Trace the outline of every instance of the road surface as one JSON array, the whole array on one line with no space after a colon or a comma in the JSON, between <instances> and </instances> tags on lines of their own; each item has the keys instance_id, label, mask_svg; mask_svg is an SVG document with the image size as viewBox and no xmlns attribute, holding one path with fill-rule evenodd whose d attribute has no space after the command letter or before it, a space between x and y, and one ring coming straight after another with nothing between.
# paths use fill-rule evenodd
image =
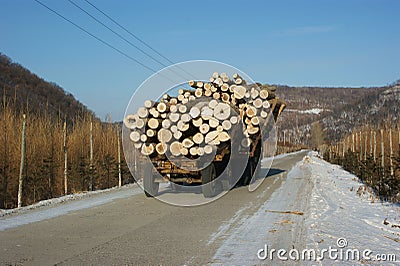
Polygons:
<instances>
[{"instance_id":1,"label":"road surface","mask_svg":"<svg viewBox=\"0 0 400 266\"><path fill-rule=\"evenodd\" d=\"M289 172L308 152L303 151L275 159L270 172L260 187L255 191L250 193L246 187L235 188L217 201L197 207L176 207L145 197L139 188L132 187L95 195L89 198L36 209L0 217L0 265L129 265L254 265L263 263L256 255L265 242L280 248L303 247L304 228L302 215L288 215L276 213L277 210L300 210L307 202L310 189L308 177L304 172ZM287 174L292 175L289 183Z\"/></svg>"}]
</instances>

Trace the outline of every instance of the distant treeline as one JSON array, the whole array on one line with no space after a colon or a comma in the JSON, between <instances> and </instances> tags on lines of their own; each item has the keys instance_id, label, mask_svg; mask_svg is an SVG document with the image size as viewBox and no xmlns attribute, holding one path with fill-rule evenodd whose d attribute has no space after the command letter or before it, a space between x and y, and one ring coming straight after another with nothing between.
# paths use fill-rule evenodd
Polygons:
<instances>
[{"instance_id":1,"label":"distant treeline","mask_svg":"<svg viewBox=\"0 0 400 266\"><path fill-rule=\"evenodd\" d=\"M22 176L23 178L22 205L28 205L38 201L76 192L113 187L119 185L119 165L123 184L133 181L121 154L121 163L118 164L118 141L122 142L119 135L120 125L101 122L88 112L68 119L63 119L61 115L55 116L43 111L39 113L26 111L26 151ZM0 208L12 208L17 207L17 199L19 182L21 155L22 123L23 123L22 114L13 106L13 100L3 96L0 112L0 127L2 131L0 135ZM90 153L90 139L92 134L93 158L91 166ZM67 153L67 171L65 176L65 157ZM67 192L65 185L65 177L67 177Z\"/></svg>"},{"instance_id":2,"label":"distant treeline","mask_svg":"<svg viewBox=\"0 0 400 266\"><path fill-rule=\"evenodd\" d=\"M383 126L379 129L371 126L366 126L358 130L355 130L336 144L331 146L325 147L324 158L329 161L343 166L344 169L357 175L365 184L373 189L377 196L384 200L400 203L400 127Z\"/></svg>"}]
</instances>

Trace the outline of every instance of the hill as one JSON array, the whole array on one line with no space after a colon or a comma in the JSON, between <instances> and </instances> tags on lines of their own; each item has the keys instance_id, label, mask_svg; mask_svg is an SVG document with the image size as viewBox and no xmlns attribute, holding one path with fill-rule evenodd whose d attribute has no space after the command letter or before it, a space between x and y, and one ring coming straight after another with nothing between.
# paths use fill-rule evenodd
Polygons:
<instances>
[{"instance_id":1,"label":"hill","mask_svg":"<svg viewBox=\"0 0 400 266\"><path fill-rule=\"evenodd\" d=\"M8 103L18 112L30 112L35 114L48 115L55 117L60 117L70 119L72 119L79 115L87 113L93 114L88 108L74 98L72 94L68 93L61 87L54 83L48 82L34 74L19 64L14 62L5 55L0 53L0 93L1 97L6 97Z\"/></svg>"},{"instance_id":2,"label":"hill","mask_svg":"<svg viewBox=\"0 0 400 266\"><path fill-rule=\"evenodd\" d=\"M398 82L388 86L364 88L366 87L356 88L309 87L300 87L278 86L276 94L287 102L287 107L280 118L279 127L280 140L283 141L283 132L285 132L285 140L289 142L312 145L311 139L313 124L319 123L322 129L324 138L327 143L334 142L340 139L344 135L350 132L355 128L361 127L367 124L377 126L383 123L396 124L400 121L400 84Z\"/></svg>"}]
</instances>

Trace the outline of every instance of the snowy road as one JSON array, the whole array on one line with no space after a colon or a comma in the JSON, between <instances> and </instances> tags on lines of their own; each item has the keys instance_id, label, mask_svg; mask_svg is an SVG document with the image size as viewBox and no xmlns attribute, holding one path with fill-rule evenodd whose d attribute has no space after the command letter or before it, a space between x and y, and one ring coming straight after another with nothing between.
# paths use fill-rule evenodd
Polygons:
<instances>
[{"instance_id":1,"label":"snowy road","mask_svg":"<svg viewBox=\"0 0 400 266\"><path fill-rule=\"evenodd\" d=\"M371 249L373 253L369 256L395 254L399 260L400 228L395 227L400 224L400 207L379 203L366 191L357 191L361 184L350 174L317 158L315 154L304 151L277 157L270 172L260 187L251 194L246 187L237 188L213 203L196 207L177 207L144 197L140 189L136 187L117 189L82 198L20 212L0 217L0 264L51 265L57 264L74 265L101 264L128 265L278 265L308 264L313 265L371 264L381 265L382 261L332 259L327 256L319 260L296 260L294 251L313 250L319 255L323 248L337 247L337 239L344 238L347 244L343 249L348 248L364 250ZM278 257L277 253L269 253L273 250L286 250L287 254ZM383 224L385 217L388 224Z\"/></svg>"}]
</instances>

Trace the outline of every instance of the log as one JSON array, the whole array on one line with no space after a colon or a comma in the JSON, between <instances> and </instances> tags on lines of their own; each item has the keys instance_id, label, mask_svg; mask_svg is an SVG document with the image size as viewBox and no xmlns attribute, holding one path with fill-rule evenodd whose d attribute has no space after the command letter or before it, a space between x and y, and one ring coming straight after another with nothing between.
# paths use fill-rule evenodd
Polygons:
<instances>
[{"instance_id":1,"label":"log","mask_svg":"<svg viewBox=\"0 0 400 266\"><path fill-rule=\"evenodd\" d=\"M136 128L139 129L143 128L145 125L145 121L142 119L138 119L136 122Z\"/></svg>"},{"instance_id":2,"label":"log","mask_svg":"<svg viewBox=\"0 0 400 266\"><path fill-rule=\"evenodd\" d=\"M198 147L197 150L197 155L199 156L203 156L205 152L204 153L204 148L202 147Z\"/></svg>"},{"instance_id":3,"label":"log","mask_svg":"<svg viewBox=\"0 0 400 266\"><path fill-rule=\"evenodd\" d=\"M206 106L201 109L201 118L202 116L203 120L207 120L211 118L212 117L214 112L210 107Z\"/></svg>"},{"instance_id":4,"label":"log","mask_svg":"<svg viewBox=\"0 0 400 266\"><path fill-rule=\"evenodd\" d=\"M218 105L218 101L214 99L213 98L210 102L209 100L208 106L212 109L213 109Z\"/></svg>"},{"instance_id":5,"label":"log","mask_svg":"<svg viewBox=\"0 0 400 266\"><path fill-rule=\"evenodd\" d=\"M230 103L230 95L227 93L222 93L221 96L221 100L226 103Z\"/></svg>"},{"instance_id":6,"label":"log","mask_svg":"<svg viewBox=\"0 0 400 266\"><path fill-rule=\"evenodd\" d=\"M263 118L267 118L268 114L269 113L263 110L260 112L260 117Z\"/></svg>"},{"instance_id":7,"label":"log","mask_svg":"<svg viewBox=\"0 0 400 266\"><path fill-rule=\"evenodd\" d=\"M196 118L198 119L194 119L193 118L192 123L195 127L200 127L203 123L203 119L200 117Z\"/></svg>"},{"instance_id":8,"label":"log","mask_svg":"<svg viewBox=\"0 0 400 266\"><path fill-rule=\"evenodd\" d=\"M193 80L191 80L188 82L189 86L190 86L194 88L197 87L196 84L197 83Z\"/></svg>"},{"instance_id":9,"label":"log","mask_svg":"<svg viewBox=\"0 0 400 266\"><path fill-rule=\"evenodd\" d=\"M176 105L175 104L171 104L170 107L170 111L169 109L170 113L174 113L178 112L178 109Z\"/></svg>"},{"instance_id":10,"label":"log","mask_svg":"<svg viewBox=\"0 0 400 266\"><path fill-rule=\"evenodd\" d=\"M229 120L232 125L234 125L238 123L239 121L239 120L238 116L231 116Z\"/></svg>"},{"instance_id":11,"label":"log","mask_svg":"<svg viewBox=\"0 0 400 266\"><path fill-rule=\"evenodd\" d=\"M258 126L260 122L258 117L256 116L255 116L251 118L251 124L254 126Z\"/></svg>"},{"instance_id":12,"label":"log","mask_svg":"<svg viewBox=\"0 0 400 266\"><path fill-rule=\"evenodd\" d=\"M147 124L150 129L157 129L160 125L160 121L158 119L154 118L150 118L149 120L148 118Z\"/></svg>"},{"instance_id":13,"label":"log","mask_svg":"<svg viewBox=\"0 0 400 266\"><path fill-rule=\"evenodd\" d=\"M253 100L257 98L258 98L259 94L259 92L256 88L252 87L250 91L250 96Z\"/></svg>"},{"instance_id":14,"label":"log","mask_svg":"<svg viewBox=\"0 0 400 266\"><path fill-rule=\"evenodd\" d=\"M213 147L210 145L205 145L203 149L204 149L204 153L207 154L211 154L213 151Z\"/></svg>"},{"instance_id":15,"label":"log","mask_svg":"<svg viewBox=\"0 0 400 266\"><path fill-rule=\"evenodd\" d=\"M153 107L149 109L149 114L155 118L158 118L160 114L159 113L156 108Z\"/></svg>"},{"instance_id":16,"label":"log","mask_svg":"<svg viewBox=\"0 0 400 266\"><path fill-rule=\"evenodd\" d=\"M194 156L198 154L197 153L198 147L191 147L189 150L190 155Z\"/></svg>"},{"instance_id":17,"label":"log","mask_svg":"<svg viewBox=\"0 0 400 266\"><path fill-rule=\"evenodd\" d=\"M233 90L234 96L233 94L234 98L239 99L243 99L245 96L246 92L246 88L242 86L235 86Z\"/></svg>"},{"instance_id":18,"label":"log","mask_svg":"<svg viewBox=\"0 0 400 266\"><path fill-rule=\"evenodd\" d=\"M151 129L149 129L146 131L146 135L150 138L154 137L156 133L155 134L155 130Z\"/></svg>"},{"instance_id":19,"label":"log","mask_svg":"<svg viewBox=\"0 0 400 266\"><path fill-rule=\"evenodd\" d=\"M224 129L222 125L220 125L216 127L216 129L219 133L220 132L224 131Z\"/></svg>"},{"instance_id":20,"label":"log","mask_svg":"<svg viewBox=\"0 0 400 266\"><path fill-rule=\"evenodd\" d=\"M169 118L170 121L174 123L176 123L180 118L180 114L178 113L170 113Z\"/></svg>"},{"instance_id":21,"label":"log","mask_svg":"<svg viewBox=\"0 0 400 266\"><path fill-rule=\"evenodd\" d=\"M182 144L178 141L175 141L171 143L169 149L172 155L177 156L179 156L181 153Z\"/></svg>"},{"instance_id":22,"label":"log","mask_svg":"<svg viewBox=\"0 0 400 266\"><path fill-rule=\"evenodd\" d=\"M182 104L179 104L178 107L178 111L181 113L186 113L187 109L187 106Z\"/></svg>"},{"instance_id":23,"label":"log","mask_svg":"<svg viewBox=\"0 0 400 266\"><path fill-rule=\"evenodd\" d=\"M132 131L130 134L130 138L133 142L137 142L140 141L140 133L136 131Z\"/></svg>"},{"instance_id":24,"label":"log","mask_svg":"<svg viewBox=\"0 0 400 266\"><path fill-rule=\"evenodd\" d=\"M163 113L167 111L167 105L165 103L161 102L157 104L157 110L158 112Z\"/></svg>"},{"instance_id":25,"label":"log","mask_svg":"<svg viewBox=\"0 0 400 266\"><path fill-rule=\"evenodd\" d=\"M212 87L212 85L208 83L205 83L203 87L205 88L203 89L210 90Z\"/></svg>"},{"instance_id":26,"label":"log","mask_svg":"<svg viewBox=\"0 0 400 266\"><path fill-rule=\"evenodd\" d=\"M225 103L218 103L218 105L214 108L213 115L216 118L220 120L225 120L229 118L231 109L230 105Z\"/></svg>"},{"instance_id":27,"label":"log","mask_svg":"<svg viewBox=\"0 0 400 266\"><path fill-rule=\"evenodd\" d=\"M182 132L178 130L179 131L175 131L173 134L174 139L179 140L182 136Z\"/></svg>"},{"instance_id":28,"label":"log","mask_svg":"<svg viewBox=\"0 0 400 266\"><path fill-rule=\"evenodd\" d=\"M191 139L187 138L185 138L182 142L182 146L186 148L190 148L191 147L195 144L194 143Z\"/></svg>"},{"instance_id":29,"label":"log","mask_svg":"<svg viewBox=\"0 0 400 266\"><path fill-rule=\"evenodd\" d=\"M171 98L169 101L170 104L173 105L177 105L178 103L178 102L177 98Z\"/></svg>"},{"instance_id":30,"label":"log","mask_svg":"<svg viewBox=\"0 0 400 266\"><path fill-rule=\"evenodd\" d=\"M200 113L201 113L200 108L196 107L198 106L194 106L190 108L189 114L192 118L196 119L195 118L199 117Z\"/></svg>"},{"instance_id":31,"label":"log","mask_svg":"<svg viewBox=\"0 0 400 266\"><path fill-rule=\"evenodd\" d=\"M142 145L141 152L143 155L148 156L154 153L154 144L150 143L150 144L143 143Z\"/></svg>"},{"instance_id":32,"label":"log","mask_svg":"<svg viewBox=\"0 0 400 266\"><path fill-rule=\"evenodd\" d=\"M262 102L261 98L258 98L254 100L252 104L253 104L253 106L257 108L258 109L259 109L263 107L263 100Z\"/></svg>"},{"instance_id":33,"label":"log","mask_svg":"<svg viewBox=\"0 0 400 266\"><path fill-rule=\"evenodd\" d=\"M203 123L205 124L203 124L199 127L199 131L203 134L205 134L209 132L210 128L209 124Z\"/></svg>"},{"instance_id":34,"label":"log","mask_svg":"<svg viewBox=\"0 0 400 266\"><path fill-rule=\"evenodd\" d=\"M259 132L259 127L255 127L252 125L248 125L247 127L247 131L249 135L253 135Z\"/></svg>"},{"instance_id":35,"label":"log","mask_svg":"<svg viewBox=\"0 0 400 266\"><path fill-rule=\"evenodd\" d=\"M188 149L183 147L180 149L180 153L185 156L188 155Z\"/></svg>"},{"instance_id":36,"label":"log","mask_svg":"<svg viewBox=\"0 0 400 266\"><path fill-rule=\"evenodd\" d=\"M137 142L133 144L136 149L141 149L142 146L142 142Z\"/></svg>"},{"instance_id":37,"label":"log","mask_svg":"<svg viewBox=\"0 0 400 266\"><path fill-rule=\"evenodd\" d=\"M201 144L204 140L204 135L200 132L196 133L193 137L193 142L196 144Z\"/></svg>"},{"instance_id":38,"label":"log","mask_svg":"<svg viewBox=\"0 0 400 266\"><path fill-rule=\"evenodd\" d=\"M212 145L217 139L218 141L218 138L219 132L215 130L216 131L211 131L206 134L205 137L205 142L206 144L210 144Z\"/></svg>"},{"instance_id":39,"label":"log","mask_svg":"<svg viewBox=\"0 0 400 266\"><path fill-rule=\"evenodd\" d=\"M221 96L219 92L214 92L213 94L213 98L218 100L219 98L220 100L220 96Z\"/></svg>"},{"instance_id":40,"label":"log","mask_svg":"<svg viewBox=\"0 0 400 266\"><path fill-rule=\"evenodd\" d=\"M150 109L155 103L155 102L150 100L146 100L144 103L144 106L148 109Z\"/></svg>"},{"instance_id":41,"label":"log","mask_svg":"<svg viewBox=\"0 0 400 266\"><path fill-rule=\"evenodd\" d=\"M168 143L172 138L172 133L169 129L163 128L161 129L157 132L157 137L160 142L164 143Z\"/></svg>"},{"instance_id":42,"label":"log","mask_svg":"<svg viewBox=\"0 0 400 266\"><path fill-rule=\"evenodd\" d=\"M141 134L140 139L142 142L146 142L147 140L148 139L146 134Z\"/></svg>"},{"instance_id":43,"label":"log","mask_svg":"<svg viewBox=\"0 0 400 266\"><path fill-rule=\"evenodd\" d=\"M203 90L199 88L195 90L195 96L198 97L198 98L203 96Z\"/></svg>"},{"instance_id":44,"label":"log","mask_svg":"<svg viewBox=\"0 0 400 266\"><path fill-rule=\"evenodd\" d=\"M184 95L182 94L180 94L177 96L178 102L182 102L183 100L184 99L185 99Z\"/></svg>"},{"instance_id":45,"label":"log","mask_svg":"<svg viewBox=\"0 0 400 266\"><path fill-rule=\"evenodd\" d=\"M186 123L181 120L179 120L177 124L177 126L178 130L182 132L186 131L189 127L189 124Z\"/></svg>"},{"instance_id":46,"label":"log","mask_svg":"<svg viewBox=\"0 0 400 266\"><path fill-rule=\"evenodd\" d=\"M162 128L168 129L170 128L172 123L171 124L171 120L167 119L163 119L162 122Z\"/></svg>"},{"instance_id":47,"label":"log","mask_svg":"<svg viewBox=\"0 0 400 266\"><path fill-rule=\"evenodd\" d=\"M157 143L155 148L157 153L161 155L165 154L168 149L168 145L165 143Z\"/></svg>"},{"instance_id":48,"label":"log","mask_svg":"<svg viewBox=\"0 0 400 266\"><path fill-rule=\"evenodd\" d=\"M187 123L192 120L191 115L186 113L184 114L182 114L181 119L184 123Z\"/></svg>"},{"instance_id":49,"label":"log","mask_svg":"<svg viewBox=\"0 0 400 266\"><path fill-rule=\"evenodd\" d=\"M213 117L211 117L208 121L210 127L212 128L216 128L219 124L219 120Z\"/></svg>"},{"instance_id":50,"label":"log","mask_svg":"<svg viewBox=\"0 0 400 266\"><path fill-rule=\"evenodd\" d=\"M147 109L144 107L140 107L137 112L138 116L141 118L147 118L148 114L149 114Z\"/></svg>"},{"instance_id":51,"label":"log","mask_svg":"<svg viewBox=\"0 0 400 266\"><path fill-rule=\"evenodd\" d=\"M224 130L229 131L231 129L232 125L231 121L229 120L225 120L222 122L222 126Z\"/></svg>"},{"instance_id":52,"label":"log","mask_svg":"<svg viewBox=\"0 0 400 266\"><path fill-rule=\"evenodd\" d=\"M221 91L225 92L229 90L229 85L227 83L223 83L221 87Z\"/></svg>"},{"instance_id":53,"label":"log","mask_svg":"<svg viewBox=\"0 0 400 266\"><path fill-rule=\"evenodd\" d=\"M139 118L140 117L136 114L130 114L125 117L123 121L125 126L130 129L135 129L136 127L136 123Z\"/></svg>"},{"instance_id":54,"label":"log","mask_svg":"<svg viewBox=\"0 0 400 266\"><path fill-rule=\"evenodd\" d=\"M223 131L221 132L219 132L218 137L219 141L221 142L225 142L229 140L230 140L230 136L227 132Z\"/></svg>"},{"instance_id":55,"label":"log","mask_svg":"<svg viewBox=\"0 0 400 266\"><path fill-rule=\"evenodd\" d=\"M256 115L257 115L257 109L255 107L248 105L246 109L246 115L251 118L252 117Z\"/></svg>"},{"instance_id":56,"label":"log","mask_svg":"<svg viewBox=\"0 0 400 266\"><path fill-rule=\"evenodd\" d=\"M202 93L207 97L210 97L212 94L211 88L210 90L206 90Z\"/></svg>"},{"instance_id":57,"label":"log","mask_svg":"<svg viewBox=\"0 0 400 266\"><path fill-rule=\"evenodd\" d=\"M263 104L263 108L265 109L269 109L270 107L270 103L268 101L264 101Z\"/></svg>"},{"instance_id":58,"label":"log","mask_svg":"<svg viewBox=\"0 0 400 266\"><path fill-rule=\"evenodd\" d=\"M259 94L260 98L264 100L265 100L267 99L269 95L268 90L264 89L262 89Z\"/></svg>"}]
</instances>

